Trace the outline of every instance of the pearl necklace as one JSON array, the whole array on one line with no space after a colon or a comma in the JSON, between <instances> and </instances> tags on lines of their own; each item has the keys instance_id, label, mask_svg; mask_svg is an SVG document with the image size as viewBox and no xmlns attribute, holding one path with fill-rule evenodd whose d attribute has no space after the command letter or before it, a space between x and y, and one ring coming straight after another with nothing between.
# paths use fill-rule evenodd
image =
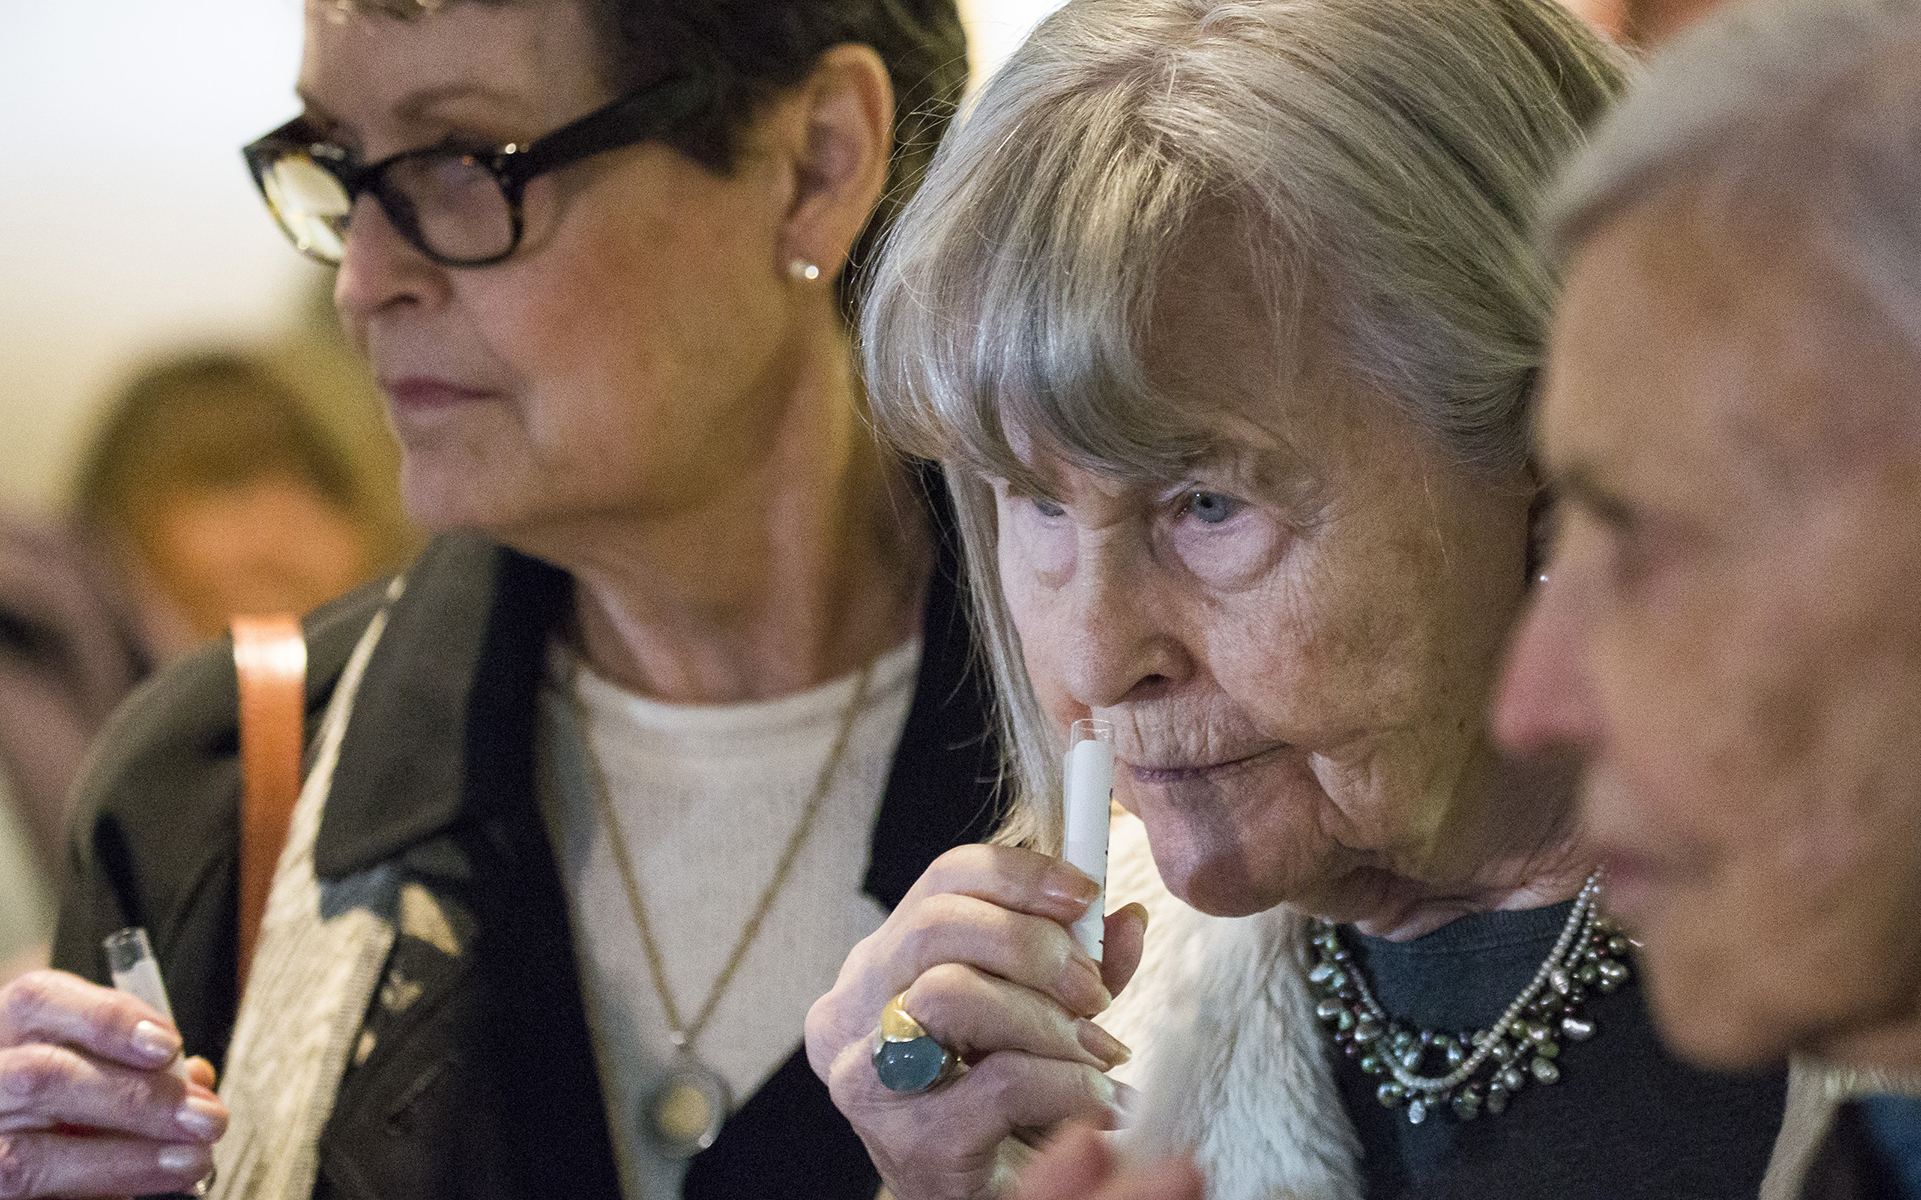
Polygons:
<instances>
[{"instance_id":1,"label":"pearl necklace","mask_svg":"<svg viewBox=\"0 0 1921 1200\"><path fill-rule=\"evenodd\" d=\"M1597 870L1585 883L1550 954L1527 985L1489 1029L1457 1035L1410 1027L1390 1017L1376 1000L1333 924L1317 918L1308 925L1316 959L1306 978L1317 999L1316 1014L1330 1028L1336 1046L1366 1074L1390 1076L1377 1088L1377 1099L1388 1108L1401 1108L1411 1124L1421 1124L1435 1108L1447 1103L1459 1120L1473 1120L1484 1109L1498 1115L1530 1078L1545 1086L1561 1079L1559 1038L1581 1043L1595 1035L1595 1023L1578 1015L1591 987L1610 994L1628 980L1630 970L1621 960L1631 944L1599 909L1601 873ZM1443 1074L1420 1073L1433 1059L1446 1063ZM1474 1077L1490 1067L1485 1084Z\"/></svg>"}]
</instances>

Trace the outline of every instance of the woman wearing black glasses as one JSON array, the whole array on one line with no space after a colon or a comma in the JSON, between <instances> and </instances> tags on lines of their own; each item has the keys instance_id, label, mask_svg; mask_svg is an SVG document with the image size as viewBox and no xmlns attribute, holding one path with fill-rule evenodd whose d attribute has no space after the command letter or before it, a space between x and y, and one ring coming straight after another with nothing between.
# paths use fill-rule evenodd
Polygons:
<instances>
[{"instance_id":1,"label":"woman wearing black glasses","mask_svg":"<svg viewBox=\"0 0 1921 1200\"><path fill-rule=\"evenodd\" d=\"M919 174L958 97L966 66L953 0L308 0L301 117L246 150L267 205L301 251L339 266L336 301L387 394L411 513L445 533L403 577L308 618L307 770L244 993L237 1001L235 669L226 650L191 659L121 714L88 781L52 971L0 992L0 1195L109 1195L195 1187L234 1197L873 1196L878 1176L798 1052L805 1008L933 858L991 822L993 753L968 655L938 483L883 457L865 430L847 329L848 274ZM101 938L125 925L146 926L172 994L179 1034L104 982ZM184 1084L166 1069L182 1046L196 1056Z\"/></svg>"}]
</instances>

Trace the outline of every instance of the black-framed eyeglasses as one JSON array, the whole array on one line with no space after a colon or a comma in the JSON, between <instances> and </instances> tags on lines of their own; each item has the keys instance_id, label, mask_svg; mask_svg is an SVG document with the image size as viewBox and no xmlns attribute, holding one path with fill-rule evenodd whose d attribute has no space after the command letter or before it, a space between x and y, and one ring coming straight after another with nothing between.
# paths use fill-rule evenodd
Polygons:
<instances>
[{"instance_id":1,"label":"black-framed eyeglasses","mask_svg":"<svg viewBox=\"0 0 1921 1200\"><path fill-rule=\"evenodd\" d=\"M349 150L317 139L304 119L297 119L244 147L243 153L257 186L279 225L299 250L322 263L339 264L354 203L361 194L372 194L396 230L427 258L447 267L479 267L499 262L512 255L523 237L522 198L530 180L595 155L663 136L711 104L711 89L700 75L678 75L642 88L530 142L483 151L443 144L402 152L370 164L358 164Z\"/></svg>"}]
</instances>

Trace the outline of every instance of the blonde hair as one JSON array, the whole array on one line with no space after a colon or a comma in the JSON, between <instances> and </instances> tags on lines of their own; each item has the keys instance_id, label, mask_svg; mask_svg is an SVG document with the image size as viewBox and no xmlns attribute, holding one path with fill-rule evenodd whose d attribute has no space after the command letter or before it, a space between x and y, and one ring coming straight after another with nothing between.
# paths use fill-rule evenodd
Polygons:
<instances>
[{"instance_id":1,"label":"blonde hair","mask_svg":"<svg viewBox=\"0 0 1921 1200\"><path fill-rule=\"evenodd\" d=\"M1285 354L1303 317L1328 330L1343 366L1471 469L1503 474L1524 465L1526 408L1556 287L1529 230L1536 193L1625 81L1621 58L1552 0L1073 0L1044 22L985 89L964 125L951 134L877 264L862 325L876 423L903 449L947 464L972 573L974 607L997 688L1017 806L1002 837L1051 849L1058 841L1059 736L1040 713L999 588L993 499L982 474L1033 483L1007 435L1019 429L1105 471L1150 478L1176 477L1214 441L1214 414L1168 404L1149 383L1141 352L1160 280L1186 237L1225 216L1270 307L1276 354Z\"/></svg>"}]
</instances>

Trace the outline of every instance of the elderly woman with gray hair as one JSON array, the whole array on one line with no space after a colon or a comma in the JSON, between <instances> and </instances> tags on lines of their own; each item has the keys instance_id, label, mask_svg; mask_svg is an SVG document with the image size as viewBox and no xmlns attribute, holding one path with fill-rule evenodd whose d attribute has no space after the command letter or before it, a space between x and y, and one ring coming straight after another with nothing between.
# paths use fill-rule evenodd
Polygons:
<instances>
[{"instance_id":1,"label":"elderly woman with gray hair","mask_svg":"<svg viewBox=\"0 0 1921 1200\"><path fill-rule=\"evenodd\" d=\"M1527 229L1538 190L1623 85L1621 60L1549 0L1071 0L991 83L908 212L878 273L864 330L877 420L899 445L945 462L954 481L1020 799L1001 841L940 858L809 1015L809 1055L901 1200L994 1194L1019 1149L1067 1118L1130 1131L1133 1153L1191 1152L1217 1197L1753 1197L1783 1116L1784 1076L1716 1077L1676 1063L1659 1048L1575 816L1572 776L1555 761L1504 758L1491 746L1485 710L1505 637L1531 586L1538 489L1526 452L1526 418L1556 283ZM1096 893L1058 859L1061 758L1072 722L1091 717L1113 724L1118 762L1105 963L1096 964L1067 933ZM874 1054L883 1014L895 1036L922 1035L944 1069L922 1093L883 1087Z\"/></svg>"}]
</instances>

